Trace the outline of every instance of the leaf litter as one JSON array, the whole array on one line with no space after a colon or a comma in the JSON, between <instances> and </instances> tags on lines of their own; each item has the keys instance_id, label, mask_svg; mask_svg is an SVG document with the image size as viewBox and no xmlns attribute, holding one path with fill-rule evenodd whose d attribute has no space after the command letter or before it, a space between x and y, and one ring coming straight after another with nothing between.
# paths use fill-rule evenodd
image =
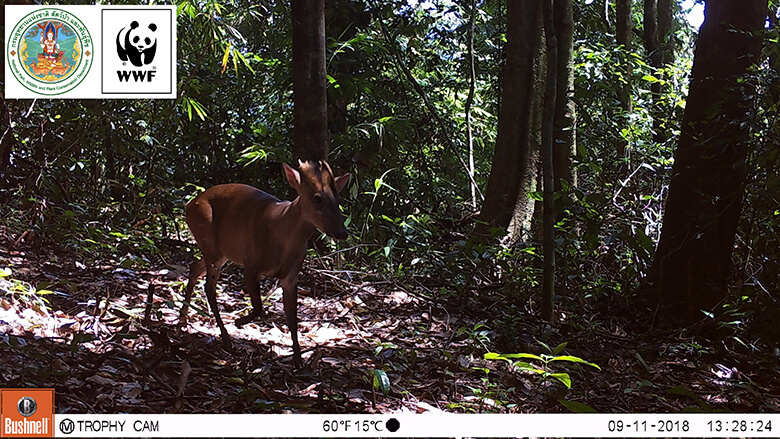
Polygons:
<instances>
[{"instance_id":1,"label":"leaf litter","mask_svg":"<svg viewBox=\"0 0 780 439\"><path fill-rule=\"evenodd\" d=\"M462 301L437 297L423 287L405 286L376 274L326 269L327 260L308 260L301 274L298 310L300 339L306 365L298 372L292 369L291 344L281 301L281 291L272 280L264 283L266 316L238 329L232 322L250 309L249 299L241 292L242 274L238 267L225 268L217 299L233 343L233 352L225 351L199 284L186 329L177 326L188 261L175 261L152 271L120 266L112 260L86 264L65 253L54 259L14 245L14 240L0 234L0 387L52 387L57 393L57 413L378 413L447 411L452 412L536 413L596 410L601 413L708 411L758 412L779 410L780 387L775 356L751 352L720 340L707 340L679 330L648 330L644 320L591 309L593 325L577 328L566 323L554 328L537 318L532 300L521 309L497 307L510 294L499 289L476 294ZM546 354L542 346L553 346L567 341L567 353L600 365L601 369L556 365L571 376L571 390L502 361L486 361L485 352ZM375 376L387 376L386 388L377 388Z\"/></svg>"}]
</instances>

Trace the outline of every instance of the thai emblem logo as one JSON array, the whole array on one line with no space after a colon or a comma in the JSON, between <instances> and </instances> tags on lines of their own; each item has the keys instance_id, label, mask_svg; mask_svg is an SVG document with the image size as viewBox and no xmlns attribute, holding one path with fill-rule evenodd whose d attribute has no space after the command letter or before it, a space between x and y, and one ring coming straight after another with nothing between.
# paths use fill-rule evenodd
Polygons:
<instances>
[{"instance_id":1,"label":"thai emblem logo","mask_svg":"<svg viewBox=\"0 0 780 439\"><path fill-rule=\"evenodd\" d=\"M92 64L93 52L91 37L86 27L74 14L58 9L39 9L20 20L10 34L7 57L11 72L22 85L30 90L43 95L59 95L71 90L80 84L86 76Z\"/></svg>"}]
</instances>

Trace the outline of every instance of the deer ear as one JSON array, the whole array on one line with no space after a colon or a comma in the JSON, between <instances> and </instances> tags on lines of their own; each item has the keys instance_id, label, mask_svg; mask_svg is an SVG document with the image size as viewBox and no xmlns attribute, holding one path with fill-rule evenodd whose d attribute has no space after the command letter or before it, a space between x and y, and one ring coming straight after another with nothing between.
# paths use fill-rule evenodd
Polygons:
<instances>
[{"instance_id":1,"label":"deer ear","mask_svg":"<svg viewBox=\"0 0 780 439\"><path fill-rule=\"evenodd\" d=\"M294 169L285 163L283 163L283 166L286 178L289 184L297 191L299 190L301 181L299 172Z\"/></svg>"},{"instance_id":2,"label":"deer ear","mask_svg":"<svg viewBox=\"0 0 780 439\"><path fill-rule=\"evenodd\" d=\"M343 190L351 175L350 173L348 173L336 178L334 181L337 191L337 192L341 192Z\"/></svg>"}]
</instances>

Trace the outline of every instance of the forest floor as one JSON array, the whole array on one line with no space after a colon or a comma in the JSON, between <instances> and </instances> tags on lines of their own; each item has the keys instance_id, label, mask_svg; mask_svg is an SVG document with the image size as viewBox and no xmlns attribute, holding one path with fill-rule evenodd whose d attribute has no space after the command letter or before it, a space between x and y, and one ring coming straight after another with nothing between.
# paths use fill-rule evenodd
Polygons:
<instances>
[{"instance_id":1,"label":"forest floor","mask_svg":"<svg viewBox=\"0 0 780 439\"><path fill-rule=\"evenodd\" d=\"M304 354L304 368L295 370L279 291L270 280L265 284L267 316L238 329L232 322L247 311L248 299L241 293L242 273L236 266L224 270L218 300L233 343L233 352L223 351L213 317L209 313L199 284L186 329L176 327L189 260L182 258L149 270L125 268L116 260L81 262L77 255L15 243L20 237L0 226L0 370L0 387L38 387L55 388L57 413L384 413L429 411L523 413L582 411L666 413L689 411L771 412L780 410L780 381L776 353L726 340L709 340L686 331L664 331L648 325L649 316L603 311L561 312L561 324L552 327L536 317L531 301L512 308L511 292L501 289L474 292L464 304L437 298L421 285L403 285L370 273L325 269L323 259L308 260L301 275L299 302L299 335ZM485 360L483 355L508 338L513 349L502 353L545 353L544 347L568 343L560 354L573 355L599 365L600 369L564 361L529 361L537 369L571 376L570 390L559 380L500 361ZM384 370L390 385L387 395L375 387L376 370Z\"/></svg>"}]
</instances>

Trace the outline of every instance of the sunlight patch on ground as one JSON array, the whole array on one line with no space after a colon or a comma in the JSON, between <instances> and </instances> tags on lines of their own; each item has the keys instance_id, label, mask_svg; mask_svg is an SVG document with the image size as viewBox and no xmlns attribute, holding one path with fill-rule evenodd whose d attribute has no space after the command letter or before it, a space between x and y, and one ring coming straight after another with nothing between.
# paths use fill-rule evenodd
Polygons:
<instances>
[{"instance_id":1,"label":"sunlight patch on ground","mask_svg":"<svg viewBox=\"0 0 780 439\"><path fill-rule=\"evenodd\" d=\"M408 293L398 290L400 291L394 291L390 293L387 297L386 302L394 302L394 304L406 304L412 302L412 297Z\"/></svg>"},{"instance_id":2,"label":"sunlight patch on ground","mask_svg":"<svg viewBox=\"0 0 780 439\"><path fill-rule=\"evenodd\" d=\"M345 332L338 328L333 326L329 323L325 323L324 325L305 334L306 337L316 343L325 343L337 340L342 340L346 338Z\"/></svg>"}]
</instances>

